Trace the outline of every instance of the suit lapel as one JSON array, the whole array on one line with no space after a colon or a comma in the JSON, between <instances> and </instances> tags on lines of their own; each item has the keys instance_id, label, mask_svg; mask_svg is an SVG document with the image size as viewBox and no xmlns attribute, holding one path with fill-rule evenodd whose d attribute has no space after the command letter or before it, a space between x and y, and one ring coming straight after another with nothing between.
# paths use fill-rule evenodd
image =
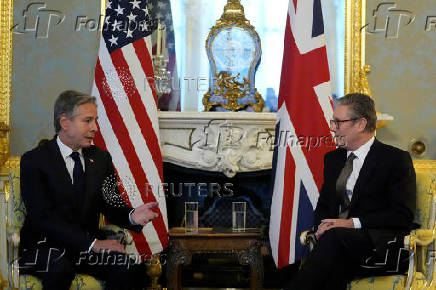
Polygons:
<instances>
[{"instance_id":1,"label":"suit lapel","mask_svg":"<svg viewBox=\"0 0 436 290\"><path fill-rule=\"evenodd\" d=\"M353 190L353 194L350 207L353 208L357 201L362 188L368 181L371 177L377 165L377 160L378 150L380 143L376 138L373 144L370 149L366 157L362 167L359 173L359 176L356 182L355 186Z\"/></svg>"},{"instance_id":2,"label":"suit lapel","mask_svg":"<svg viewBox=\"0 0 436 290\"><path fill-rule=\"evenodd\" d=\"M62 188L66 189L63 192L67 197L74 201L75 196L72 184L72 180L70 175L67 169L65 161L62 156L58 145L56 140L56 136L51 140L49 141L48 145L50 154L52 155L55 172L57 179L56 177L57 182L62 184Z\"/></svg>"}]
</instances>

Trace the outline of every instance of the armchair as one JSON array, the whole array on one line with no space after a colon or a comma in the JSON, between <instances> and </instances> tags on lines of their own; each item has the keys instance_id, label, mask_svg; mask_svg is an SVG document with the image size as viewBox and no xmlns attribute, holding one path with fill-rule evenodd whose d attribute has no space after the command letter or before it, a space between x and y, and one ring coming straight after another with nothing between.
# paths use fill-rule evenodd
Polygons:
<instances>
[{"instance_id":1,"label":"armchair","mask_svg":"<svg viewBox=\"0 0 436 290\"><path fill-rule=\"evenodd\" d=\"M348 289L356 290L381 289L392 289L396 290L409 289L436 289L436 273L435 253L436 231L435 223L436 211L436 160L414 160L413 164L416 172L417 186L417 195L415 220L422 228L412 231L404 240L404 247L410 250L409 270L402 275L396 275L372 277L354 280L348 284ZM300 242L304 245L308 246L311 251L314 245L313 235L308 231L301 233Z\"/></svg>"},{"instance_id":2,"label":"armchair","mask_svg":"<svg viewBox=\"0 0 436 290\"><path fill-rule=\"evenodd\" d=\"M24 275L19 273L19 262L18 251L20 240L20 230L24 222L26 212L25 207L20 195L20 173L18 168L10 169L9 178L9 185L5 186L6 196L6 205L7 209L6 213L7 261L9 288L14 289L42 289L41 281L37 277L30 275ZM89 275L81 274L77 274L72 283L70 289L93 289L91 290L103 289L104 283ZM113 225L103 225L103 216L101 216L100 223L100 228L106 232L110 232L110 235L120 239L124 245L131 243L132 239L129 232Z\"/></svg>"}]
</instances>

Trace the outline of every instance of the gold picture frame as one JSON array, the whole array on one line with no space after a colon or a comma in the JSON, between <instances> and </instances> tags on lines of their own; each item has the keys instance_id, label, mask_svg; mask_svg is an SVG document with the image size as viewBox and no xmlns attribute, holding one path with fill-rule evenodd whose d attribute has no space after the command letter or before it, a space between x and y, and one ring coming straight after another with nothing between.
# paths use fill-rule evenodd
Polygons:
<instances>
[{"instance_id":1,"label":"gold picture frame","mask_svg":"<svg viewBox=\"0 0 436 290\"><path fill-rule=\"evenodd\" d=\"M12 33L11 29L13 21L13 0L0 0L0 166L3 167L9 158L9 145L10 147L9 136L11 116L10 116L12 92L11 88L12 84L11 78L12 76Z\"/></svg>"},{"instance_id":2,"label":"gold picture frame","mask_svg":"<svg viewBox=\"0 0 436 290\"><path fill-rule=\"evenodd\" d=\"M11 117L12 85L11 81L12 73L12 47L13 37L11 29L13 25L13 0L0 0L0 104L0 171L4 173L10 168L19 167L19 157L10 157L10 131ZM369 88L365 73L369 71L369 67L365 65L365 35L362 29L365 25L366 1L346 0L345 31L345 93L358 91L369 93ZM101 0L101 11L105 10L105 0Z\"/></svg>"}]
</instances>

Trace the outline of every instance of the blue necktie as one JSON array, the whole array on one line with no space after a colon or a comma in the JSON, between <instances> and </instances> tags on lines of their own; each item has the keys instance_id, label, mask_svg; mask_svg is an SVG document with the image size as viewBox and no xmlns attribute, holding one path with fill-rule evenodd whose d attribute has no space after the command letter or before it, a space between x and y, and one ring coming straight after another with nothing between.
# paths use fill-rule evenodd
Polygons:
<instances>
[{"instance_id":1,"label":"blue necktie","mask_svg":"<svg viewBox=\"0 0 436 290\"><path fill-rule=\"evenodd\" d=\"M73 176L73 186L75 191L81 196L83 196L85 192L86 186L85 176L82 164L80 159L80 155L77 151L73 151L70 156L71 156L74 161Z\"/></svg>"}]
</instances>

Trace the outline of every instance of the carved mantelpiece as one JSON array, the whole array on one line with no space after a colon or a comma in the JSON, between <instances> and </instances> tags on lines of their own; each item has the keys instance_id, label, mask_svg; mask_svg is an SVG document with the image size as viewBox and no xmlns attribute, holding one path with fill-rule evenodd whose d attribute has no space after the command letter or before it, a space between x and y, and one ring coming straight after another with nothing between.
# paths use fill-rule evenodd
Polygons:
<instances>
[{"instance_id":1,"label":"carved mantelpiece","mask_svg":"<svg viewBox=\"0 0 436 290\"><path fill-rule=\"evenodd\" d=\"M276 113L210 112L159 112L160 133L162 152L164 161L173 163L180 166L224 173L227 177L232 177L238 172L247 172L270 169L272 165L273 140L276 117Z\"/></svg>"}]
</instances>

